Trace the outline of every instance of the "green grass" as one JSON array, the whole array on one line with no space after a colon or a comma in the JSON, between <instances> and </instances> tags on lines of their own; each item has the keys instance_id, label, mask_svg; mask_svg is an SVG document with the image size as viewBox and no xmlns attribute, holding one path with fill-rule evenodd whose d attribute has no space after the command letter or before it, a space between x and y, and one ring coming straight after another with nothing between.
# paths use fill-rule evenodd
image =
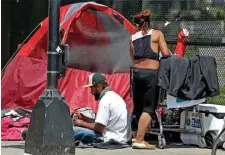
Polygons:
<instances>
[{"instance_id":1,"label":"green grass","mask_svg":"<svg viewBox=\"0 0 225 155\"><path fill-rule=\"evenodd\" d=\"M186 56L188 58L193 57L199 54L198 48L197 50L189 49L187 49L185 54L185 58Z\"/></svg>"},{"instance_id":2,"label":"green grass","mask_svg":"<svg viewBox=\"0 0 225 155\"><path fill-rule=\"evenodd\" d=\"M218 96L213 97L209 97L207 100L207 103L212 104L216 104L225 105L225 86L220 86L220 95Z\"/></svg>"}]
</instances>

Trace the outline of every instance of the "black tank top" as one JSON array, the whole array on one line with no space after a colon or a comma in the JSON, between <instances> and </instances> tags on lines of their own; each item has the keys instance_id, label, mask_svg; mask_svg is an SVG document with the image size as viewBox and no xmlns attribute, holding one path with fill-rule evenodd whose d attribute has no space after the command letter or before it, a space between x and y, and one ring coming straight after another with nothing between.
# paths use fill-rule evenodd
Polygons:
<instances>
[{"instance_id":1,"label":"black tank top","mask_svg":"<svg viewBox=\"0 0 225 155\"><path fill-rule=\"evenodd\" d=\"M144 37L141 31L138 32L133 35L132 36L132 40L134 47L134 59L137 60L142 58L146 58L156 60L158 61L159 59L159 54L154 52L151 47L151 40L152 28Z\"/></svg>"}]
</instances>

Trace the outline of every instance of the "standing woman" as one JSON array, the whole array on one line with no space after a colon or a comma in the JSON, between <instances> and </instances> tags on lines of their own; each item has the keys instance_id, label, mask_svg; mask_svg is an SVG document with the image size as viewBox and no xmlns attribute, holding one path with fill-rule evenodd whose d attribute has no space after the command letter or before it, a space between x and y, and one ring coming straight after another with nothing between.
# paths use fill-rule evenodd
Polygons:
<instances>
[{"instance_id":1,"label":"standing woman","mask_svg":"<svg viewBox=\"0 0 225 155\"><path fill-rule=\"evenodd\" d=\"M132 68L132 92L133 96L134 108L133 115L135 115L138 121L138 126L132 128L136 128L137 132L136 138L132 145L132 148L137 149L156 149L155 145L151 145L144 141L145 134L152 120L152 114L154 114L155 109L157 105L158 99L158 88L157 83L159 64L159 52L161 52L164 57L170 57L171 55L165 41L163 33L160 31L151 29L150 22L150 18L151 12L150 10L146 10L141 12L134 16L134 22L137 28L137 32L130 37L130 56L133 61L134 65Z\"/></svg>"}]
</instances>

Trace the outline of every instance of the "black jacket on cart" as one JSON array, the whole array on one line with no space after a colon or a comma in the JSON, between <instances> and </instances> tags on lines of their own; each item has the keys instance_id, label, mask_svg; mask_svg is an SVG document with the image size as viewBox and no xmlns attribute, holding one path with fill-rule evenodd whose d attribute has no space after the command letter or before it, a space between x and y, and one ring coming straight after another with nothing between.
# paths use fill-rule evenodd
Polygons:
<instances>
[{"instance_id":1,"label":"black jacket on cart","mask_svg":"<svg viewBox=\"0 0 225 155\"><path fill-rule=\"evenodd\" d=\"M195 56L191 58L180 58L172 57L165 59L160 60L160 66L158 78L158 85L162 88L166 90L169 95L170 95L188 100L192 100L219 95L219 86L215 58L210 56Z\"/></svg>"}]
</instances>

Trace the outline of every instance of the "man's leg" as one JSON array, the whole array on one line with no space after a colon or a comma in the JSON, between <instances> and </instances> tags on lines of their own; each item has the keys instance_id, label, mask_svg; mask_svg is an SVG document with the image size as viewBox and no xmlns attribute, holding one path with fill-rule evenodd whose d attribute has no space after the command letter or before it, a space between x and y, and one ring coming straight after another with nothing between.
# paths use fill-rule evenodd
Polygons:
<instances>
[{"instance_id":1,"label":"man's leg","mask_svg":"<svg viewBox=\"0 0 225 155\"><path fill-rule=\"evenodd\" d=\"M97 132L86 128L78 127L73 127L75 141L77 141L78 140L83 142L86 143L100 142L102 141L101 138L102 135L101 134Z\"/></svg>"}]
</instances>

